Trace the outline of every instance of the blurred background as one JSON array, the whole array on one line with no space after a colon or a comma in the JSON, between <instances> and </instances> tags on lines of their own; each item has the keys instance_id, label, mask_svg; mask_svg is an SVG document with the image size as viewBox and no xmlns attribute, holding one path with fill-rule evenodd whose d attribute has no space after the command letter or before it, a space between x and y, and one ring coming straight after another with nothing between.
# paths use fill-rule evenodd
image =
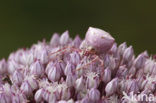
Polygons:
<instances>
[{"instance_id":1,"label":"blurred background","mask_svg":"<svg viewBox=\"0 0 156 103\"><path fill-rule=\"evenodd\" d=\"M115 38L117 43L119 44L126 41L128 45L133 45L136 54L137 54L147 49L150 54L155 54L156 52L156 1L154 0L93 0L56 0L58 1L50 0L15 0L5 1L1 0L0 3L0 58L6 57L12 52L19 48L26 47L30 47L34 43L45 38L49 40L54 32L62 33L66 30L69 30L71 36L73 37L77 34L80 34L82 39L84 37L87 30L89 26L91 26L103 29L108 32Z\"/></svg>"}]
</instances>

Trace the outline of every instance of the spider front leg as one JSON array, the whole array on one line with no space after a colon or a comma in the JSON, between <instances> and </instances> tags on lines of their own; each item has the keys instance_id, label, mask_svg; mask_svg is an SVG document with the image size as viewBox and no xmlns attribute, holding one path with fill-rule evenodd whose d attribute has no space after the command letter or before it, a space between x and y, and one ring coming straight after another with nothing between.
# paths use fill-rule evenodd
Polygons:
<instances>
[{"instance_id":1,"label":"spider front leg","mask_svg":"<svg viewBox=\"0 0 156 103\"><path fill-rule=\"evenodd\" d=\"M58 53L64 52L71 47L64 47L54 52L50 53L50 56L55 54Z\"/></svg>"},{"instance_id":2,"label":"spider front leg","mask_svg":"<svg viewBox=\"0 0 156 103\"><path fill-rule=\"evenodd\" d=\"M103 60L100 59L99 56L95 55L94 59L92 60L88 63L84 65L79 68L76 69L77 71L82 69L83 68L87 67L88 66L97 61L101 62L100 63L100 66L103 66L104 65Z\"/></svg>"},{"instance_id":3,"label":"spider front leg","mask_svg":"<svg viewBox=\"0 0 156 103\"><path fill-rule=\"evenodd\" d=\"M81 50L73 47L71 46L72 47L68 46L67 46L65 47L64 47L54 52L50 53L50 55L53 55L57 53L63 53L69 49L69 51L77 51L81 52Z\"/></svg>"}]
</instances>

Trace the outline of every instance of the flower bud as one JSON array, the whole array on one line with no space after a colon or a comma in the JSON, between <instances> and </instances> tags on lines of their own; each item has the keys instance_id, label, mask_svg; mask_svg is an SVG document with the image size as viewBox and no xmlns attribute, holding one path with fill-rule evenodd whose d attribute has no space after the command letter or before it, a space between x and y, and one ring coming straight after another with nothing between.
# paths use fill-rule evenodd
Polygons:
<instances>
[{"instance_id":1,"label":"flower bud","mask_svg":"<svg viewBox=\"0 0 156 103\"><path fill-rule=\"evenodd\" d=\"M74 65L78 65L76 64L80 63L81 57L80 59L80 54L78 52L74 52L70 54L70 62L74 64Z\"/></svg>"},{"instance_id":2,"label":"flower bud","mask_svg":"<svg viewBox=\"0 0 156 103\"><path fill-rule=\"evenodd\" d=\"M153 68L152 68L150 72L151 72L153 76L156 75L156 63L155 63Z\"/></svg>"},{"instance_id":3,"label":"flower bud","mask_svg":"<svg viewBox=\"0 0 156 103\"><path fill-rule=\"evenodd\" d=\"M21 59L23 59L22 56L25 55L26 51L25 49L20 49L16 51L12 57L12 59L16 61L18 63L22 63L23 60Z\"/></svg>"},{"instance_id":4,"label":"flower bud","mask_svg":"<svg viewBox=\"0 0 156 103\"><path fill-rule=\"evenodd\" d=\"M120 78L121 76L121 78L125 78L127 76L128 72L128 70L124 64L122 67L121 65L117 71L116 76Z\"/></svg>"},{"instance_id":5,"label":"flower bud","mask_svg":"<svg viewBox=\"0 0 156 103\"><path fill-rule=\"evenodd\" d=\"M89 99L94 102L98 102L96 101L100 100L100 94L99 90L98 90L94 88L92 88L89 92Z\"/></svg>"},{"instance_id":6,"label":"flower bud","mask_svg":"<svg viewBox=\"0 0 156 103\"><path fill-rule=\"evenodd\" d=\"M66 102L68 103L75 103L73 99L71 99Z\"/></svg>"},{"instance_id":7,"label":"flower bud","mask_svg":"<svg viewBox=\"0 0 156 103\"><path fill-rule=\"evenodd\" d=\"M12 93L11 97L12 99L12 103L24 103L28 102L28 101L25 95L19 91L14 92L16 93Z\"/></svg>"},{"instance_id":8,"label":"flower bud","mask_svg":"<svg viewBox=\"0 0 156 103\"><path fill-rule=\"evenodd\" d=\"M128 72L129 76L134 76L136 72L136 69L133 65L129 70Z\"/></svg>"},{"instance_id":9,"label":"flower bud","mask_svg":"<svg viewBox=\"0 0 156 103\"><path fill-rule=\"evenodd\" d=\"M79 48L79 47L81 43L81 38L77 35L73 41L72 44L74 47Z\"/></svg>"},{"instance_id":10,"label":"flower bud","mask_svg":"<svg viewBox=\"0 0 156 103\"><path fill-rule=\"evenodd\" d=\"M45 101L49 103L56 103L56 98L57 100L55 93L54 95L55 89L55 88L51 86L47 86L47 87L43 89L43 93L42 96L44 100Z\"/></svg>"},{"instance_id":11,"label":"flower bud","mask_svg":"<svg viewBox=\"0 0 156 103\"><path fill-rule=\"evenodd\" d=\"M114 55L115 57L117 54L117 44L115 42L110 50L110 53Z\"/></svg>"},{"instance_id":12,"label":"flower bud","mask_svg":"<svg viewBox=\"0 0 156 103\"><path fill-rule=\"evenodd\" d=\"M43 93L43 89L39 89L35 94L34 99L35 97L35 101L39 103L40 102L43 100L43 96L42 98Z\"/></svg>"},{"instance_id":13,"label":"flower bud","mask_svg":"<svg viewBox=\"0 0 156 103\"><path fill-rule=\"evenodd\" d=\"M108 51L112 46L115 40L114 39L110 34L102 30L97 28L89 27L88 31L87 31L85 39L88 44L98 52L100 53L104 53Z\"/></svg>"},{"instance_id":14,"label":"flower bud","mask_svg":"<svg viewBox=\"0 0 156 103\"><path fill-rule=\"evenodd\" d=\"M86 73L87 71L87 69L82 68L85 64L85 63L81 61L81 63L79 63L76 67L76 71L75 71L77 76L80 77Z\"/></svg>"},{"instance_id":15,"label":"flower bud","mask_svg":"<svg viewBox=\"0 0 156 103\"><path fill-rule=\"evenodd\" d=\"M109 66L114 64L110 64L111 60L111 59L110 55L106 54L104 57L104 68L108 67Z\"/></svg>"},{"instance_id":16,"label":"flower bud","mask_svg":"<svg viewBox=\"0 0 156 103\"><path fill-rule=\"evenodd\" d=\"M3 83L3 77L4 76L0 75L0 87Z\"/></svg>"},{"instance_id":17,"label":"flower bud","mask_svg":"<svg viewBox=\"0 0 156 103\"><path fill-rule=\"evenodd\" d=\"M54 61L53 63L52 61L48 63L45 70L45 73L48 74L51 69L54 65Z\"/></svg>"},{"instance_id":18,"label":"flower bud","mask_svg":"<svg viewBox=\"0 0 156 103\"><path fill-rule=\"evenodd\" d=\"M76 95L77 100L81 100L86 97L88 91L86 90L88 89L84 89L80 91L78 91L77 96Z\"/></svg>"},{"instance_id":19,"label":"flower bud","mask_svg":"<svg viewBox=\"0 0 156 103\"><path fill-rule=\"evenodd\" d=\"M100 82L99 77L96 73L92 72L88 72L90 73L87 73L87 77L86 84L88 89L95 88L97 88Z\"/></svg>"},{"instance_id":20,"label":"flower bud","mask_svg":"<svg viewBox=\"0 0 156 103\"><path fill-rule=\"evenodd\" d=\"M110 59L109 66L110 70L115 71L116 67L117 67L117 63L116 59L111 56L110 55Z\"/></svg>"},{"instance_id":21,"label":"flower bud","mask_svg":"<svg viewBox=\"0 0 156 103\"><path fill-rule=\"evenodd\" d=\"M17 85L20 86L22 83L24 79L23 74L19 71L21 70L16 70L11 77L11 81Z\"/></svg>"},{"instance_id":22,"label":"flower bud","mask_svg":"<svg viewBox=\"0 0 156 103\"><path fill-rule=\"evenodd\" d=\"M127 68L131 68L132 67L134 63L134 58L135 60L134 55L130 61L128 61L128 63L123 64L126 65Z\"/></svg>"},{"instance_id":23,"label":"flower bud","mask_svg":"<svg viewBox=\"0 0 156 103\"><path fill-rule=\"evenodd\" d=\"M63 100L58 101L58 103L76 103L71 99L67 101Z\"/></svg>"},{"instance_id":24,"label":"flower bud","mask_svg":"<svg viewBox=\"0 0 156 103\"><path fill-rule=\"evenodd\" d=\"M69 100L71 96L71 92L70 88L66 85L67 84L63 82L63 83L58 85L57 88L56 93L58 93L61 100Z\"/></svg>"},{"instance_id":25,"label":"flower bud","mask_svg":"<svg viewBox=\"0 0 156 103\"><path fill-rule=\"evenodd\" d=\"M67 64L65 68L64 73L66 76L73 73L73 71L75 68L75 67L71 62L67 62Z\"/></svg>"},{"instance_id":26,"label":"flower bud","mask_svg":"<svg viewBox=\"0 0 156 103\"><path fill-rule=\"evenodd\" d=\"M152 73L154 68L155 68L155 61L150 59L149 59L147 60L146 60L144 68L144 73L148 73L146 74L150 73L151 74Z\"/></svg>"},{"instance_id":27,"label":"flower bud","mask_svg":"<svg viewBox=\"0 0 156 103\"><path fill-rule=\"evenodd\" d=\"M120 58L121 55L122 57L127 47L127 45L125 41L124 43L120 44L117 51Z\"/></svg>"},{"instance_id":28,"label":"flower bud","mask_svg":"<svg viewBox=\"0 0 156 103\"><path fill-rule=\"evenodd\" d=\"M38 58L42 64L46 64L48 62L49 58L48 51L45 49L44 49L40 52L40 56Z\"/></svg>"},{"instance_id":29,"label":"flower bud","mask_svg":"<svg viewBox=\"0 0 156 103\"><path fill-rule=\"evenodd\" d=\"M34 57L32 52L30 51L25 51L21 56L21 60L20 60L22 64L26 66L31 64L34 60Z\"/></svg>"},{"instance_id":30,"label":"flower bud","mask_svg":"<svg viewBox=\"0 0 156 103\"><path fill-rule=\"evenodd\" d=\"M116 91L118 87L118 78L115 78L109 82L106 86L105 90L106 94L106 96L109 96L116 92Z\"/></svg>"},{"instance_id":31,"label":"flower bud","mask_svg":"<svg viewBox=\"0 0 156 103\"><path fill-rule=\"evenodd\" d=\"M77 87L75 87L77 91L80 91L84 89L85 87L85 82L82 76L80 78L76 80L76 85L75 86Z\"/></svg>"},{"instance_id":32,"label":"flower bud","mask_svg":"<svg viewBox=\"0 0 156 103\"><path fill-rule=\"evenodd\" d=\"M82 103L79 101L75 101L75 103Z\"/></svg>"},{"instance_id":33,"label":"flower bud","mask_svg":"<svg viewBox=\"0 0 156 103\"><path fill-rule=\"evenodd\" d=\"M28 79L27 79L32 89L34 90L38 88L38 83L35 77L36 76L31 75L33 76L28 77Z\"/></svg>"},{"instance_id":34,"label":"flower bud","mask_svg":"<svg viewBox=\"0 0 156 103\"><path fill-rule=\"evenodd\" d=\"M53 82L54 80L54 82L59 80L61 77L61 70L56 68L54 65L53 68L52 66L48 73L47 76L48 74L48 79Z\"/></svg>"},{"instance_id":35,"label":"flower bud","mask_svg":"<svg viewBox=\"0 0 156 103\"><path fill-rule=\"evenodd\" d=\"M123 59L127 62L131 60L134 54L134 52L132 46L129 47L125 50L123 55Z\"/></svg>"},{"instance_id":36,"label":"flower bud","mask_svg":"<svg viewBox=\"0 0 156 103\"><path fill-rule=\"evenodd\" d=\"M139 77L136 79L136 80L138 84L139 89L142 90L143 90L143 87L144 89L146 82L147 84L146 76L144 75Z\"/></svg>"},{"instance_id":37,"label":"flower bud","mask_svg":"<svg viewBox=\"0 0 156 103\"><path fill-rule=\"evenodd\" d=\"M113 103L120 103L120 100L117 98L119 98L117 94L116 96L115 94L111 96L110 96L108 101L110 102L108 103L112 102ZM107 101L105 102L107 103Z\"/></svg>"},{"instance_id":38,"label":"flower bud","mask_svg":"<svg viewBox=\"0 0 156 103\"><path fill-rule=\"evenodd\" d=\"M27 82L29 81L24 81L26 82L23 82L20 88L21 91L27 96L31 96L33 93L33 91L29 83Z\"/></svg>"},{"instance_id":39,"label":"flower bud","mask_svg":"<svg viewBox=\"0 0 156 103\"><path fill-rule=\"evenodd\" d=\"M56 61L55 67L56 65L56 68L60 71L61 75L64 75L65 66L65 62L61 60L57 62Z\"/></svg>"},{"instance_id":40,"label":"flower bud","mask_svg":"<svg viewBox=\"0 0 156 103\"><path fill-rule=\"evenodd\" d=\"M138 68L143 68L145 64L145 62L147 58L147 56L143 53L139 54L141 55L137 55L139 56L135 59L134 64L135 62L135 66L138 70Z\"/></svg>"},{"instance_id":41,"label":"flower bud","mask_svg":"<svg viewBox=\"0 0 156 103\"><path fill-rule=\"evenodd\" d=\"M21 86L20 89L26 96L32 95L33 91L38 88L38 83L35 77L33 75L31 76L26 76L24 81Z\"/></svg>"},{"instance_id":42,"label":"flower bud","mask_svg":"<svg viewBox=\"0 0 156 103\"><path fill-rule=\"evenodd\" d=\"M50 41L50 46L55 47L59 45L59 40L60 38L58 34L56 33L54 33Z\"/></svg>"},{"instance_id":43,"label":"flower bud","mask_svg":"<svg viewBox=\"0 0 156 103\"><path fill-rule=\"evenodd\" d=\"M69 87L74 86L76 80L76 76L72 74L68 74L70 75L67 75L66 80L66 82Z\"/></svg>"},{"instance_id":44,"label":"flower bud","mask_svg":"<svg viewBox=\"0 0 156 103\"><path fill-rule=\"evenodd\" d=\"M41 61L37 60L35 62L31 64L30 69L30 73L35 75L38 76L42 76L44 74L44 70L43 65L39 62Z\"/></svg>"},{"instance_id":45,"label":"flower bud","mask_svg":"<svg viewBox=\"0 0 156 103\"><path fill-rule=\"evenodd\" d=\"M140 69L137 71L135 76L138 78L144 75L144 70L142 69Z\"/></svg>"},{"instance_id":46,"label":"flower bud","mask_svg":"<svg viewBox=\"0 0 156 103\"><path fill-rule=\"evenodd\" d=\"M6 59L2 59L0 62L0 74L3 74L7 72L7 64L5 60Z\"/></svg>"},{"instance_id":47,"label":"flower bud","mask_svg":"<svg viewBox=\"0 0 156 103\"><path fill-rule=\"evenodd\" d=\"M11 74L13 74L16 69L23 68L16 62L14 61L16 60L8 60L8 72Z\"/></svg>"},{"instance_id":48,"label":"flower bud","mask_svg":"<svg viewBox=\"0 0 156 103\"><path fill-rule=\"evenodd\" d=\"M47 102L50 103L56 103L56 96L53 94L51 94L50 93L49 98Z\"/></svg>"},{"instance_id":49,"label":"flower bud","mask_svg":"<svg viewBox=\"0 0 156 103\"><path fill-rule=\"evenodd\" d=\"M11 103L11 97L4 93L0 93L0 103Z\"/></svg>"},{"instance_id":50,"label":"flower bud","mask_svg":"<svg viewBox=\"0 0 156 103\"><path fill-rule=\"evenodd\" d=\"M40 60L40 61L42 64L46 64L48 62L49 58L48 51L46 45L43 43L39 43L35 45L34 45L32 49L33 54L35 59Z\"/></svg>"},{"instance_id":51,"label":"flower bud","mask_svg":"<svg viewBox=\"0 0 156 103\"><path fill-rule=\"evenodd\" d=\"M136 80L132 80L132 81L128 83L128 89L127 87L128 93L129 93L133 91L134 93L138 93L139 92L139 88Z\"/></svg>"},{"instance_id":52,"label":"flower bud","mask_svg":"<svg viewBox=\"0 0 156 103\"><path fill-rule=\"evenodd\" d=\"M102 75L102 79L104 83L108 83L111 79L111 70L108 68L107 67L104 71L104 74Z\"/></svg>"},{"instance_id":53,"label":"flower bud","mask_svg":"<svg viewBox=\"0 0 156 103\"><path fill-rule=\"evenodd\" d=\"M61 35L60 39L60 43L61 45L65 45L69 43L70 38L69 37L69 33L70 32L66 31Z\"/></svg>"},{"instance_id":54,"label":"flower bud","mask_svg":"<svg viewBox=\"0 0 156 103\"><path fill-rule=\"evenodd\" d=\"M82 103L90 103L90 101L88 97L86 97L82 99L81 102Z\"/></svg>"},{"instance_id":55,"label":"flower bud","mask_svg":"<svg viewBox=\"0 0 156 103\"><path fill-rule=\"evenodd\" d=\"M56 103L69 103L67 101L63 100L59 101Z\"/></svg>"},{"instance_id":56,"label":"flower bud","mask_svg":"<svg viewBox=\"0 0 156 103\"><path fill-rule=\"evenodd\" d=\"M11 92L10 85L9 84L5 84L1 86L0 87L0 103L11 103Z\"/></svg>"},{"instance_id":57,"label":"flower bud","mask_svg":"<svg viewBox=\"0 0 156 103\"><path fill-rule=\"evenodd\" d=\"M155 75L153 76L148 74L146 77L145 84L145 88L143 89L148 89L152 92L154 92L156 84L156 76Z\"/></svg>"}]
</instances>

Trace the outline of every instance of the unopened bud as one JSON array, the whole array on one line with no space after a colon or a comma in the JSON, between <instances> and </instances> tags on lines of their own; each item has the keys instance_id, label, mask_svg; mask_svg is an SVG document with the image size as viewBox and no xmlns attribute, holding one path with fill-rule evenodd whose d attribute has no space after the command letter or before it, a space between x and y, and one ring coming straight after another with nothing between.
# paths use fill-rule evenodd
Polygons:
<instances>
[{"instance_id":1,"label":"unopened bud","mask_svg":"<svg viewBox=\"0 0 156 103\"><path fill-rule=\"evenodd\" d=\"M102 75L102 79L104 83L108 83L111 79L111 70L108 68L107 67L104 71L104 74Z\"/></svg>"},{"instance_id":2,"label":"unopened bud","mask_svg":"<svg viewBox=\"0 0 156 103\"><path fill-rule=\"evenodd\" d=\"M132 46L128 47L125 51L123 55L123 59L127 62L131 60L134 54L134 52Z\"/></svg>"},{"instance_id":3,"label":"unopened bud","mask_svg":"<svg viewBox=\"0 0 156 103\"><path fill-rule=\"evenodd\" d=\"M39 89L35 94L34 99L35 97L35 101L39 103L40 102L42 101L43 97L42 98L43 93L43 89Z\"/></svg>"},{"instance_id":4,"label":"unopened bud","mask_svg":"<svg viewBox=\"0 0 156 103\"><path fill-rule=\"evenodd\" d=\"M43 65L39 62L41 61L36 60L35 62L31 64L30 69L31 74L37 75L38 76L42 76L44 74L44 70Z\"/></svg>"},{"instance_id":5,"label":"unopened bud","mask_svg":"<svg viewBox=\"0 0 156 103\"><path fill-rule=\"evenodd\" d=\"M21 85L23 81L24 78L22 73L18 70L16 70L11 77L11 81L17 85Z\"/></svg>"},{"instance_id":6,"label":"unopened bud","mask_svg":"<svg viewBox=\"0 0 156 103\"><path fill-rule=\"evenodd\" d=\"M60 39L60 43L61 45L65 45L69 43L70 38L69 37L69 33L70 32L66 31L61 35Z\"/></svg>"},{"instance_id":7,"label":"unopened bud","mask_svg":"<svg viewBox=\"0 0 156 103\"><path fill-rule=\"evenodd\" d=\"M76 76L72 74L68 74L70 75L67 75L66 80L66 82L69 87L74 86L74 84L76 80Z\"/></svg>"},{"instance_id":8,"label":"unopened bud","mask_svg":"<svg viewBox=\"0 0 156 103\"><path fill-rule=\"evenodd\" d=\"M60 39L58 34L56 33L54 33L50 41L50 45L53 47L55 47L59 45L59 39Z\"/></svg>"},{"instance_id":9,"label":"unopened bud","mask_svg":"<svg viewBox=\"0 0 156 103\"><path fill-rule=\"evenodd\" d=\"M80 59L80 54L76 52L74 52L70 54L70 59L71 63L73 63L75 65L79 63L80 63L81 57Z\"/></svg>"},{"instance_id":10,"label":"unopened bud","mask_svg":"<svg viewBox=\"0 0 156 103\"><path fill-rule=\"evenodd\" d=\"M85 82L83 78L84 77L80 77L80 78L76 80L76 86L75 84L76 87L77 92L78 91L83 90L85 86Z\"/></svg>"},{"instance_id":11,"label":"unopened bud","mask_svg":"<svg viewBox=\"0 0 156 103\"><path fill-rule=\"evenodd\" d=\"M89 99L94 102L97 102L100 98L100 94L99 90L98 90L94 88L92 88L89 92Z\"/></svg>"},{"instance_id":12,"label":"unopened bud","mask_svg":"<svg viewBox=\"0 0 156 103\"><path fill-rule=\"evenodd\" d=\"M116 91L118 87L118 78L115 78L107 84L105 89L106 95L107 96L109 96L116 92Z\"/></svg>"},{"instance_id":13,"label":"unopened bud","mask_svg":"<svg viewBox=\"0 0 156 103\"><path fill-rule=\"evenodd\" d=\"M128 93L129 93L133 91L134 93L138 93L139 91L139 89L138 84L136 80L132 80L132 81L128 83L128 89L127 87Z\"/></svg>"},{"instance_id":14,"label":"unopened bud","mask_svg":"<svg viewBox=\"0 0 156 103\"><path fill-rule=\"evenodd\" d=\"M142 53L139 55L138 56L135 60L134 63L135 61L135 66L138 70L138 68L143 68L145 64L145 62L147 58L145 54L143 53Z\"/></svg>"},{"instance_id":15,"label":"unopened bud","mask_svg":"<svg viewBox=\"0 0 156 103\"><path fill-rule=\"evenodd\" d=\"M72 44L74 47L79 48L80 45L82 41L81 42L81 38L77 35L73 41Z\"/></svg>"},{"instance_id":16,"label":"unopened bud","mask_svg":"<svg viewBox=\"0 0 156 103\"><path fill-rule=\"evenodd\" d=\"M64 73L66 76L70 74L72 74L73 70L75 70L75 66L70 62L67 62L67 64L65 68Z\"/></svg>"},{"instance_id":17,"label":"unopened bud","mask_svg":"<svg viewBox=\"0 0 156 103\"><path fill-rule=\"evenodd\" d=\"M117 51L118 53L119 58L121 55L122 57L127 47L127 45L125 41L124 43L120 44Z\"/></svg>"},{"instance_id":18,"label":"unopened bud","mask_svg":"<svg viewBox=\"0 0 156 103\"><path fill-rule=\"evenodd\" d=\"M27 82L29 81L24 81L26 82L23 82L20 88L20 89L22 92L23 93L27 96L31 96L33 93L33 91L29 83Z\"/></svg>"},{"instance_id":19,"label":"unopened bud","mask_svg":"<svg viewBox=\"0 0 156 103\"><path fill-rule=\"evenodd\" d=\"M0 74L3 74L7 72L7 64L5 60L6 59L2 59L0 62Z\"/></svg>"},{"instance_id":20,"label":"unopened bud","mask_svg":"<svg viewBox=\"0 0 156 103\"><path fill-rule=\"evenodd\" d=\"M61 72L59 68L58 70L54 65L49 71L48 74L48 78L52 81L58 81L59 80L61 76Z\"/></svg>"},{"instance_id":21,"label":"unopened bud","mask_svg":"<svg viewBox=\"0 0 156 103\"><path fill-rule=\"evenodd\" d=\"M93 72L89 72L88 74L87 72L87 77L86 84L88 89L95 88L97 88L100 82L98 74L97 74Z\"/></svg>"}]
</instances>

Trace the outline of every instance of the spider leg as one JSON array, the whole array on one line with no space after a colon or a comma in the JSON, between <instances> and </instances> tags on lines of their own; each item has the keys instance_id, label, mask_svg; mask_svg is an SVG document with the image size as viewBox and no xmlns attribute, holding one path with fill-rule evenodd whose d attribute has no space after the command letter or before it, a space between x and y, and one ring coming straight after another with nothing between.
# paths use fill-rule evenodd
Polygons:
<instances>
[{"instance_id":1,"label":"spider leg","mask_svg":"<svg viewBox=\"0 0 156 103\"><path fill-rule=\"evenodd\" d=\"M50 53L50 55L53 55L57 53L62 52L68 49L69 48L71 47L64 47L54 52Z\"/></svg>"},{"instance_id":2,"label":"spider leg","mask_svg":"<svg viewBox=\"0 0 156 103\"><path fill-rule=\"evenodd\" d=\"M101 64L99 65L101 66L105 65L104 64L102 60L96 55L95 58L88 63L84 65L79 68L76 69L77 71L88 66L89 65L93 64L92 63L97 61L98 60L99 60Z\"/></svg>"},{"instance_id":3,"label":"spider leg","mask_svg":"<svg viewBox=\"0 0 156 103\"><path fill-rule=\"evenodd\" d=\"M65 47L64 47L60 49L55 52L50 53L50 55L53 55L60 52L60 53L63 52L67 51L69 49L75 51L81 52L83 50L79 49L73 47L67 46Z\"/></svg>"}]
</instances>

